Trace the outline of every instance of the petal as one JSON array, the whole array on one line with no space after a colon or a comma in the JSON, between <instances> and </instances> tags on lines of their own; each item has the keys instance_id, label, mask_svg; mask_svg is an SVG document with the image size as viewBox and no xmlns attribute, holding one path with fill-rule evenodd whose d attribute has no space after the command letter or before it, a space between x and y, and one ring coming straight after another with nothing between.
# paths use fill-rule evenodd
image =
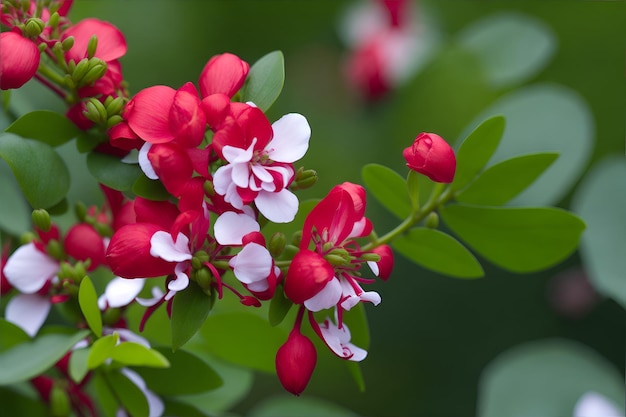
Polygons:
<instances>
[{"instance_id":1,"label":"petal","mask_svg":"<svg viewBox=\"0 0 626 417\"><path fill-rule=\"evenodd\" d=\"M126 106L126 118L131 129L142 139L148 142L155 143L164 143L172 141L174 137L169 128L169 114L174 98L176 91L170 87L158 85L141 90L133 97Z\"/></svg>"},{"instance_id":2,"label":"petal","mask_svg":"<svg viewBox=\"0 0 626 417\"><path fill-rule=\"evenodd\" d=\"M611 402L608 398L596 392L590 391L583 394L577 402L574 409L573 417L620 417L624 415L615 404Z\"/></svg>"},{"instance_id":3,"label":"petal","mask_svg":"<svg viewBox=\"0 0 626 417\"><path fill-rule=\"evenodd\" d=\"M136 298L137 303L145 307L150 307L155 305L161 301L164 295L164 293L160 288L156 287L152 287L151 292L153 297L149 299L141 298Z\"/></svg>"},{"instance_id":4,"label":"petal","mask_svg":"<svg viewBox=\"0 0 626 417\"><path fill-rule=\"evenodd\" d=\"M156 395L152 391L148 389L146 384L144 380L135 372L127 368L123 368L119 371L121 372L142 391L145 396L148 403L149 411L148 417L158 417L163 415L165 409L163 401Z\"/></svg>"},{"instance_id":5,"label":"petal","mask_svg":"<svg viewBox=\"0 0 626 417\"><path fill-rule=\"evenodd\" d=\"M294 219L297 212L299 203L297 196L287 189L284 189L278 192L274 192L260 191L254 202L261 213L269 220L275 223L286 223L290 222Z\"/></svg>"},{"instance_id":6,"label":"petal","mask_svg":"<svg viewBox=\"0 0 626 417\"><path fill-rule=\"evenodd\" d=\"M146 141L139 151L138 158L139 165L142 170L147 177L153 180L160 179L152 166L152 165L148 157L148 153L153 144Z\"/></svg>"},{"instance_id":7,"label":"petal","mask_svg":"<svg viewBox=\"0 0 626 417\"><path fill-rule=\"evenodd\" d=\"M108 62L122 57L127 52L127 47L126 42L122 33L119 29L110 23L93 18L88 18L82 20L65 31L63 35L63 39L73 35L74 41L72 48L66 54L68 61L73 58L76 63L82 59L87 57L87 49L91 36L96 35L98 39L97 46L95 53L96 57Z\"/></svg>"},{"instance_id":8,"label":"petal","mask_svg":"<svg viewBox=\"0 0 626 417\"><path fill-rule=\"evenodd\" d=\"M184 290L189 284L189 278L185 272L184 272L187 268L187 263L180 263L176 265L175 273L177 278L168 283L168 289L171 291L178 292Z\"/></svg>"},{"instance_id":9,"label":"petal","mask_svg":"<svg viewBox=\"0 0 626 417\"><path fill-rule=\"evenodd\" d=\"M49 280L59 271L59 265L57 261L37 249L32 242L18 248L9 258L4 268L4 273L6 278L10 284L21 292L29 294L39 291L45 284Z\"/></svg>"},{"instance_id":10,"label":"petal","mask_svg":"<svg viewBox=\"0 0 626 417\"><path fill-rule=\"evenodd\" d=\"M248 162L252 159L254 151L254 146L256 142L256 139L254 139L247 149L244 149L228 145L227 145L222 148L222 152L226 160L231 163L237 163Z\"/></svg>"},{"instance_id":11,"label":"petal","mask_svg":"<svg viewBox=\"0 0 626 417\"><path fill-rule=\"evenodd\" d=\"M220 195L225 195L229 187L232 183L232 175L233 165L226 165L217 169L214 175L213 181L213 185L216 192Z\"/></svg>"},{"instance_id":12,"label":"petal","mask_svg":"<svg viewBox=\"0 0 626 417\"><path fill-rule=\"evenodd\" d=\"M245 284L251 284L255 282L265 280L271 273L273 264L273 260L268 250L263 246L254 243L250 243L245 246L238 255L233 258L232 266L234 273L238 280Z\"/></svg>"},{"instance_id":13,"label":"petal","mask_svg":"<svg viewBox=\"0 0 626 417\"><path fill-rule=\"evenodd\" d=\"M117 308L130 304L141 291L145 283L145 279L138 278L134 279L128 279L116 277L109 282L109 283L106 287L104 295L108 306L112 308Z\"/></svg>"},{"instance_id":14,"label":"petal","mask_svg":"<svg viewBox=\"0 0 626 417\"><path fill-rule=\"evenodd\" d=\"M308 145L311 133L310 127L305 117L296 113L292 113L284 116L273 124L272 127L274 134L273 138L266 147L271 159L280 162L294 162L302 158L308 149Z\"/></svg>"},{"instance_id":15,"label":"petal","mask_svg":"<svg viewBox=\"0 0 626 417\"><path fill-rule=\"evenodd\" d=\"M260 231L260 227L254 218L242 213L226 212L217 219L214 226L214 232L215 238L220 245L241 245L243 236L251 232Z\"/></svg>"},{"instance_id":16,"label":"petal","mask_svg":"<svg viewBox=\"0 0 626 417\"><path fill-rule=\"evenodd\" d=\"M248 188L250 183L250 177L249 164L246 162L242 163L232 163L232 180L238 187L243 188Z\"/></svg>"},{"instance_id":17,"label":"petal","mask_svg":"<svg viewBox=\"0 0 626 417\"><path fill-rule=\"evenodd\" d=\"M342 295L342 288L338 279L333 279L328 282L324 288L314 296L304 302L305 307L309 310L314 312L333 307L338 303Z\"/></svg>"},{"instance_id":18,"label":"petal","mask_svg":"<svg viewBox=\"0 0 626 417\"><path fill-rule=\"evenodd\" d=\"M180 233L177 234L176 242L174 242L170 233L163 231L158 231L150 238L150 253L152 256L161 258L169 262L181 262L192 258L189 248L189 239L184 234Z\"/></svg>"},{"instance_id":19,"label":"petal","mask_svg":"<svg viewBox=\"0 0 626 417\"><path fill-rule=\"evenodd\" d=\"M29 336L34 337L47 318L51 305L49 298L34 294L18 294L10 300L6 307L5 316L6 320L22 328Z\"/></svg>"}]
</instances>

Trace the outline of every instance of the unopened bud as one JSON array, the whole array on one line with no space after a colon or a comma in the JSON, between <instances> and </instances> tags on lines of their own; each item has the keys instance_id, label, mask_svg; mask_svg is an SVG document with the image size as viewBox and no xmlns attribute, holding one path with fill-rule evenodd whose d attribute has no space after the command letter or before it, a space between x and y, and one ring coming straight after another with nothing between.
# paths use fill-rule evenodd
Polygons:
<instances>
[{"instance_id":1,"label":"unopened bud","mask_svg":"<svg viewBox=\"0 0 626 417\"><path fill-rule=\"evenodd\" d=\"M62 48L64 52L66 52L70 50L73 47L74 43L74 37L72 36L70 36L68 37L62 41Z\"/></svg>"},{"instance_id":2,"label":"unopened bud","mask_svg":"<svg viewBox=\"0 0 626 417\"><path fill-rule=\"evenodd\" d=\"M102 223L95 223L93 226L98 234L101 236L106 237L111 237L113 234L113 230L109 225Z\"/></svg>"},{"instance_id":3,"label":"unopened bud","mask_svg":"<svg viewBox=\"0 0 626 417\"><path fill-rule=\"evenodd\" d=\"M39 36L45 28L45 23L42 19L33 17L33 18L28 19L24 27L24 34L29 38L33 39Z\"/></svg>"},{"instance_id":4,"label":"unopened bud","mask_svg":"<svg viewBox=\"0 0 626 417\"><path fill-rule=\"evenodd\" d=\"M87 270L91 264L91 261L92 260L88 259L84 261L78 261L74 266L74 270L73 279L78 285L87 274Z\"/></svg>"},{"instance_id":5,"label":"unopened bud","mask_svg":"<svg viewBox=\"0 0 626 417\"><path fill-rule=\"evenodd\" d=\"M55 28L58 26L60 17L58 13L55 10L50 16L48 23L49 26L54 29Z\"/></svg>"},{"instance_id":6,"label":"unopened bud","mask_svg":"<svg viewBox=\"0 0 626 417\"><path fill-rule=\"evenodd\" d=\"M364 261L369 262L379 262L381 259L380 255L379 255L375 253L369 252L361 255L361 259Z\"/></svg>"},{"instance_id":7,"label":"unopened bud","mask_svg":"<svg viewBox=\"0 0 626 417\"><path fill-rule=\"evenodd\" d=\"M106 124L106 128L108 129L120 123L124 120L122 116L118 115L114 115L109 117Z\"/></svg>"},{"instance_id":8,"label":"unopened bud","mask_svg":"<svg viewBox=\"0 0 626 417\"><path fill-rule=\"evenodd\" d=\"M58 277L61 279L69 279L73 280L74 278L74 270L71 265L70 265L66 262L61 262L59 268Z\"/></svg>"},{"instance_id":9,"label":"unopened bud","mask_svg":"<svg viewBox=\"0 0 626 417\"><path fill-rule=\"evenodd\" d=\"M84 222L86 221L87 213L87 209L83 202L77 202L75 205L74 209L76 217L77 217L80 222Z\"/></svg>"},{"instance_id":10,"label":"unopened bud","mask_svg":"<svg viewBox=\"0 0 626 417\"><path fill-rule=\"evenodd\" d=\"M46 247L46 252L53 258L59 260L63 260L66 256L64 250L62 246L58 240L53 239L48 242L48 243Z\"/></svg>"},{"instance_id":11,"label":"unopened bud","mask_svg":"<svg viewBox=\"0 0 626 417\"><path fill-rule=\"evenodd\" d=\"M275 363L277 375L284 388L291 393L298 396L304 391L312 375L316 364L317 356L315 347L309 338L301 334L299 330L294 328L289 335L288 339L278 350L276 356Z\"/></svg>"},{"instance_id":12,"label":"unopened bud","mask_svg":"<svg viewBox=\"0 0 626 417\"><path fill-rule=\"evenodd\" d=\"M49 213L44 209L37 209L32 211L32 220L35 226L40 230L44 232L49 232L51 225L51 221Z\"/></svg>"},{"instance_id":13,"label":"unopened bud","mask_svg":"<svg viewBox=\"0 0 626 417\"><path fill-rule=\"evenodd\" d=\"M206 268L203 268L196 271L196 281L201 288L206 291L211 289L212 279L212 275L210 271Z\"/></svg>"},{"instance_id":14,"label":"unopened bud","mask_svg":"<svg viewBox=\"0 0 626 417\"><path fill-rule=\"evenodd\" d=\"M291 244L297 247L299 247L302 239L302 231L297 231L292 235Z\"/></svg>"},{"instance_id":15,"label":"unopened bud","mask_svg":"<svg viewBox=\"0 0 626 417\"><path fill-rule=\"evenodd\" d=\"M37 239L37 235L32 232L24 232L20 237L20 244L25 245L23 244L27 244Z\"/></svg>"},{"instance_id":16,"label":"unopened bud","mask_svg":"<svg viewBox=\"0 0 626 417\"><path fill-rule=\"evenodd\" d=\"M87 73L90 67L89 65L89 61L86 57L77 63L71 75L72 79L77 83L79 83Z\"/></svg>"},{"instance_id":17,"label":"unopened bud","mask_svg":"<svg viewBox=\"0 0 626 417\"><path fill-rule=\"evenodd\" d=\"M107 104L105 100L105 107L107 111L108 116L110 117L114 115L120 115L120 114L124 107L125 103L125 99L122 97L118 97L111 100L110 99L108 103ZM111 96L110 95L107 99L111 98Z\"/></svg>"},{"instance_id":18,"label":"unopened bud","mask_svg":"<svg viewBox=\"0 0 626 417\"><path fill-rule=\"evenodd\" d=\"M270 239L268 247L269 247L269 251L272 257L276 258L280 256L283 252L285 248L286 244L286 238L285 234L280 232L276 232Z\"/></svg>"},{"instance_id":19,"label":"unopened bud","mask_svg":"<svg viewBox=\"0 0 626 417\"><path fill-rule=\"evenodd\" d=\"M103 61L95 58L96 62L92 62L90 59L90 68L80 81L80 85L83 86L90 85L102 77L106 73L107 69L107 64Z\"/></svg>"},{"instance_id":20,"label":"unopened bud","mask_svg":"<svg viewBox=\"0 0 626 417\"><path fill-rule=\"evenodd\" d=\"M307 170L300 168L296 173L294 182L291 186L291 189L296 190L303 189L307 189L315 185L318 180L318 176L316 171L311 169Z\"/></svg>"},{"instance_id":21,"label":"unopened bud","mask_svg":"<svg viewBox=\"0 0 626 417\"><path fill-rule=\"evenodd\" d=\"M438 227L439 223L439 217L437 213L433 212L432 212L426 217L425 222L425 226L428 228L435 229Z\"/></svg>"},{"instance_id":22,"label":"unopened bud","mask_svg":"<svg viewBox=\"0 0 626 417\"><path fill-rule=\"evenodd\" d=\"M97 98L89 97L85 103L85 108L84 115L90 120L97 124L101 124L106 123L107 119L108 119L105 107Z\"/></svg>"},{"instance_id":23,"label":"unopened bud","mask_svg":"<svg viewBox=\"0 0 626 417\"><path fill-rule=\"evenodd\" d=\"M87 50L87 54L88 58L91 58L95 56L97 48L98 42L97 36L93 34L88 43Z\"/></svg>"},{"instance_id":24,"label":"unopened bud","mask_svg":"<svg viewBox=\"0 0 626 417\"><path fill-rule=\"evenodd\" d=\"M112 327L120 320L121 316L121 310L118 308L108 308L103 314L103 324L107 326Z\"/></svg>"},{"instance_id":25,"label":"unopened bud","mask_svg":"<svg viewBox=\"0 0 626 417\"><path fill-rule=\"evenodd\" d=\"M203 188L206 195L210 197L215 195L215 192L214 187L212 181L207 180L207 181L204 182Z\"/></svg>"},{"instance_id":26,"label":"unopened bud","mask_svg":"<svg viewBox=\"0 0 626 417\"><path fill-rule=\"evenodd\" d=\"M71 413L70 401L68 395L59 385L55 384L52 388L50 392L50 398L49 396L51 416L56 417L68 417Z\"/></svg>"}]
</instances>

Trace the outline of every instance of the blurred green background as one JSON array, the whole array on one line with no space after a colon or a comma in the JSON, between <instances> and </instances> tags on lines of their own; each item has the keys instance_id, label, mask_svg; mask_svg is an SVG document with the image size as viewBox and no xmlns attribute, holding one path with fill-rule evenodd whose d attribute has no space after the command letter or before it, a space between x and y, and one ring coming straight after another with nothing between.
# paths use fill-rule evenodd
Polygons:
<instances>
[{"instance_id":1,"label":"blurred green background","mask_svg":"<svg viewBox=\"0 0 626 417\"><path fill-rule=\"evenodd\" d=\"M159 83L177 88L187 81L195 81L209 57L228 50L251 63L272 50L281 50L285 55L286 75L284 91L268 114L271 121L290 111L305 114L313 130L310 149L302 164L319 172L319 185L301 194L302 198L323 196L333 185L345 181L360 182L361 166L373 162L385 164L406 175L401 152L420 131L433 131L455 143L488 107L525 86L563 87L576 108L582 108L583 120L557 119L565 137L559 139L566 149L570 127L585 137L571 146L582 146L576 169L557 190L541 192L554 195L554 204L567 208L585 171L608 155L624 155L624 41L626 33L624 2L526 1L420 1L420 13L439 40L432 54L406 83L378 102L367 102L347 87L341 67L349 51L339 34L345 8L359 1L275 1L271 0L197 1L76 1L71 16L72 21L91 16L110 21L125 33L129 50L121 62L132 93ZM559 265L542 273L518 275L487 265L485 278L467 281L445 277L420 268L398 256L395 272L388 282L375 284L384 301L377 307L367 306L371 335L370 355L361 365L367 388L361 393L340 361L321 351L319 365L301 402L314 398L325 399L359 415L452 417L477 415L480 373L499 354L522 343L558 338L581 342L606 360L623 378L625 362L624 310L617 302L587 290L579 253ZM465 31L484 19L502 12L536 21L549 40L548 51L526 75L506 85L493 85L481 57L464 46ZM583 273L583 293L592 296L577 314L566 314L555 308L554 292L564 290L558 284ZM246 415L266 398L283 392L275 375L256 374L251 391L233 410ZM395 225L395 219L374 201L370 201L368 212L380 233ZM528 142L550 141L554 133L525 122ZM564 108L558 99L546 109L535 109L545 114ZM498 47L506 50L511 39L502 39ZM540 44L525 44L531 54Z\"/></svg>"}]
</instances>

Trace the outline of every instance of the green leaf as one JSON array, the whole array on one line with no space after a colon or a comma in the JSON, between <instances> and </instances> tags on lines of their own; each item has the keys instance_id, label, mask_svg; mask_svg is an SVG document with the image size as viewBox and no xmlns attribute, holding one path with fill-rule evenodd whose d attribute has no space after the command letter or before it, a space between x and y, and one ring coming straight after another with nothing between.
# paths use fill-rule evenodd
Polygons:
<instances>
[{"instance_id":1,"label":"green leaf","mask_svg":"<svg viewBox=\"0 0 626 417\"><path fill-rule=\"evenodd\" d=\"M610 362L586 346L572 341L553 339L523 344L506 351L488 364L480 378L477 416L482 417L555 416L573 416L574 405L582 395L590 391L599 393L611 400L623 415L624 385L623 378Z\"/></svg>"},{"instance_id":2,"label":"green leaf","mask_svg":"<svg viewBox=\"0 0 626 417\"><path fill-rule=\"evenodd\" d=\"M101 183L113 189L120 191L127 191L131 190L136 180L141 174L141 170L138 164L129 164L122 162L119 158L106 154L95 152L90 152L87 157L87 166L90 173Z\"/></svg>"},{"instance_id":3,"label":"green leaf","mask_svg":"<svg viewBox=\"0 0 626 417\"><path fill-rule=\"evenodd\" d=\"M248 415L250 417L290 417L294 416L303 417L317 417L321 416L330 417L356 417L357 414L341 406L321 399L306 397L296 398L292 396L281 395L267 399L254 407Z\"/></svg>"},{"instance_id":4,"label":"green leaf","mask_svg":"<svg viewBox=\"0 0 626 417\"><path fill-rule=\"evenodd\" d=\"M61 145L78 136L82 132L66 117L58 113L47 110L36 110L22 116L13 122L6 130L6 132L13 133L24 138L33 139L47 144L53 147Z\"/></svg>"},{"instance_id":5,"label":"green leaf","mask_svg":"<svg viewBox=\"0 0 626 417\"><path fill-rule=\"evenodd\" d=\"M612 298L626 308L626 285L624 279L624 271L626 271L626 257L623 252L626 247L626 224L624 217L626 210L626 162L621 155L604 159L595 164L584 178L573 197L572 209L587 222L587 229L582 239L580 251L583 263L595 289L601 293Z\"/></svg>"},{"instance_id":6,"label":"green leaf","mask_svg":"<svg viewBox=\"0 0 626 417\"><path fill-rule=\"evenodd\" d=\"M68 170L61 158L49 145L30 139L25 139L13 134L0 134L0 158L4 159L11 169L24 195L33 208L46 208L51 207L63 200L69 188L70 180Z\"/></svg>"},{"instance_id":7,"label":"green leaf","mask_svg":"<svg viewBox=\"0 0 626 417\"><path fill-rule=\"evenodd\" d=\"M252 65L245 83L241 90L241 101L245 102L250 101L262 110L267 111L277 98L282 90L285 76L284 67L284 57L281 51L273 51L264 56Z\"/></svg>"},{"instance_id":8,"label":"green leaf","mask_svg":"<svg viewBox=\"0 0 626 417\"><path fill-rule=\"evenodd\" d=\"M478 278L485 275L481 265L470 251L453 237L441 231L422 227L412 229L406 234L400 236L393 241L392 246L400 253L419 265L434 271L457 278Z\"/></svg>"},{"instance_id":9,"label":"green leaf","mask_svg":"<svg viewBox=\"0 0 626 417\"><path fill-rule=\"evenodd\" d=\"M254 313L242 312L227 313L211 315L206 321L200 332L203 338L207 341L207 345L211 352L223 359L236 364L253 369L271 373L275 372L275 356L278 349L287 339L287 331L279 327L272 327L268 322Z\"/></svg>"},{"instance_id":10,"label":"green leaf","mask_svg":"<svg viewBox=\"0 0 626 417\"><path fill-rule=\"evenodd\" d=\"M505 128L505 118L501 116L494 116L484 121L472 131L462 143L456 155L457 161L457 166L455 176L451 186L452 190L456 191L461 189L471 182L481 171L485 166L497 148Z\"/></svg>"},{"instance_id":11,"label":"green leaf","mask_svg":"<svg viewBox=\"0 0 626 417\"><path fill-rule=\"evenodd\" d=\"M2 185L0 188L0 230L5 231L14 236L19 236L23 233L31 230L31 208L24 197L19 185L8 165L0 158L0 182Z\"/></svg>"},{"instance_id":12,"label":"green leaf","mask_svg":"<svg viewBox=\"0 0 626 417\"><path fill-rule=\"evenodd\" d=\"M117 413L119 406L119 402L104 376L104 372L95 372L92 377L93 385L95 389L96 396L98 400L98 404L102 410L105 417L117 417Z\"/></svg>"},{"instance_id":13,"label":"green leaf","mask_svg":"<svg viewBox=\"0 0 626 417\"><path fill-rule=\"evenodd\" d=\"M479 58L487 78L493 87L501 88L520 83L530 78L544 68L556 50L557 44L556 37L548 25L530 16L517 13L504 12L487 17L477 21L459 33L459 43L472 52Z\"/></svg>"},{"instance_id":14,"label":"green leaf","mask_svg":"<svg viewBox=\"0 0 626 417\"><path fill-rule=\"evenodd\" d=\"M22 343L28 342L32 339L28 335L23 329L16 325L8 321L3 318L0 318L0 335L3 337L0 337L0 352L3 352L13 347Z\"/></svg>"},{"instance_id":15,"label":"green leaf","mask_svg":"<svg viewBox=\"0 0 626 417\"><path fill-rule=\"evenodd\" d=\"M172 309L171 325L172 343L172 349L176 350L182 346L195 334L205 321L213 305L214 296L210 296L204 293L200 287L191 283L184 291L178 292L174 298Z\"/></svg>"},{"instance_id":16,"label":"green leaf","mask_svg":"<svg viewBox=\"0 0 626 417\"><path fill-rule=\"evenodd\" d=\"M132 192L138 196L151 200L161 201L166 200L171 196L167 191L161 182L157 180L152 180L148 178L142 174L136 180L132 187Z\"/></svg>"},{"instance_id":17,"label":"green leaf","mask_svg":"<svg viewBox=\"0 0 626 417\"><path fill-rule=\"evenodd\" d=\"M82 381L87 374L89 370L88 363L90 352L90 348L82 348L73 350L69 360L68 370L70 376L74 382L79 383Z\"/></svg>"},{"instance_id":18,"label":"green leaf","mask_svg":"<svg viewBox=\"0 0 626 417\"><path fill-rule=\"evenodd\" d=\"M11 387L0 387L0 404L2 404L2 410L8 412L10 409L11 415L17 416L40 417L50 417L50 409L43 402L34 400L32 396L28 396Z\"/></svg>"},{"instance_id":19,"label":"green leaf","mask_svg":"<svg viewBox=\"0 0 626 417\"><path fill-rule=\"evenodd\" d=\"M445 222L463 241L477 252L498 266L514 272L524 273L541 270L560 262L576 249L585 224L580 218L564 210L553 208L509 208L474 206L458 204L446 206L440 210L441 217Z\"/></svg>"},{"instance_id":20,"label":"green leaf","mask_svg":"<svg viewBox=\"0 0 626 417\"><path fill-rule=\"evenodd\" d=\"M276 326L280 324L284 319L293 305L293 303L285 296L281 285L276 291L270 303L269 312L269 322L271 326Z\"/></svg>"},{"instance_id":21,"label":"green leaf","mask_svg":"<svg viewBox=\"0 0 626 417\"><path fill-rule=\"evenodd\" d=\"M170 364L166 357L162 355L159 351L150 348L135 342L123 342L118 344L112 349L110 358L125 366L139 366L156 367L161 368L170 366Z\"/></svg>"},{"instance_id":22,"label":"green leaf","mask_svg":"<svg viewBox=\"0 0 626 417\"><path fill-rule=\"evenodd\" d=\"M31 342L18 344L0 354L0 385L7 385L28 380L42 373L52 366L59 360L79 341L85 338L90 333L86 329L70 335L54 334L48 334L38 337Z\"/></svg>"},{"instance_id":23,"label":"green leaf","mask_svg":"<svg viewBox=\"0 0 626 417\"><path fill-rule=\"evenodd\" d=\"M200 393L216 389L223 384L222 378L211 366L194 354L183 349L179 349L175 352L168 348L161 347L152 349L158 352L169 362L171 366L167 368L138 368L134 370L147 382L150 389L158 394L167 395L184 395ZM201 378L189 378L190 375L201 375ZM171 382L176 380L176 384Z\"/></svg>"},{"instance_id":24,"label":"green leaf","mask_svg":"<svg viewBox=\"0 0 626 417\"><path fill-rule=\"evenodd\" d=\"M502 205L509 201L533 183L558 157L558 153L536 153L538 154L523 155L506 160L492 166L486 170L473 182L456 196L456 200L462 203L488 205Z\"/></svg>"},{"instance_id":25,"label":"green leaf","mask_svg":"<svg viewBox=\"0 0 626 417\"><path fill-rule=\"evenodd\" d=\"M102 320L101 313L98 306L98 298L93 284L88 276L85 276L82 280L80 284L78 298L80 307L89 327L96 336L100 337L102 334Z\"/></svg>"},{"instance_id":26,"label":"green leaf","mask_svg":"<svg viewBox=\"0 0 626 417\"><path fill-rule=\"evenodd\" d=\"M89 356L87 361L87 365L89 369L95 369L106 361L111 355L111 353L119 340L119 336L116 332L114 334L105 336L100 338L94 342L90 349Z\"/></svg>"},{"instance_id":27,"label":"green leaf","mask_svg":"<svg viewBox=\"0 0 626 417\"><path fill-rule=\"evenodd\" d=\"M420 204L420 177L423 176L413 170L409 170L406 181L407 185L407 190L409 198L411 203L412 211L418 211Z\"/></svg>"},{"instance_id":28,"label":"green leaf","mask_svg":"<svg viewBox=\"0 0 626 417\"><path fill-rule=\"evenodd\" d=\"M204 412L197 408L192 405L188 404L168 398L163 399L165 408L164 413L165 416L174 416L197 417L210 417L213 415Z\"/></svg>"},{"instance_id":29,"label":"green leaf","mask_svg":"<svg viewBox=\"0 0 626 417\"><path fill-rule=\"evenodd\" d=\"M368 164L362 170L362 177L365 184L372 195L386 208L400 219L404 219L411 214L411 203L407 193L407 186L405 181L398 173L387 167L377 164Z\"/></svg>"},{"instance_id":30,"label":"green leaf","mask_svg":"<svg viewBox=\"0 0 626 417\"><path fill-rule=\"evenodd\" d=\"M110 371L103 374L108 386L124 408L128 413L130 415L134 417L149 417L149 407L148 402L144 394L138 386L120 371Z\"/></svg>"}]
</instances>

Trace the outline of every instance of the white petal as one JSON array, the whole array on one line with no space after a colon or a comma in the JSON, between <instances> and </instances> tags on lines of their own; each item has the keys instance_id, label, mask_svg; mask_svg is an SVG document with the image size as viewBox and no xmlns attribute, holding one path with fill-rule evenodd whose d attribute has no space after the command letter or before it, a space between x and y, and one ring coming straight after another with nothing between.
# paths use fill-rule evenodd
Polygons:
<instances>
[{"instance_id":1,"label":"white petal","mask_svg":"<svg viewBox=\"0 0 626 417\"><path fill-rule=\"evenodd\" d=\"M4 272L5 276L11 285L21 292L29 294L34 293L40 290L48 280L52 279L59 270L59 265L57 261L45 254L39 251L32 242L18 248L9 258L4 268Z\"/></svg>"},{"instance_id":2,"label":"white petal","mask_svg":"<svg viewBox=\"0 0 626 417\"><path fill-rule=\"evenodd\" d=\"M226 165L218 168L214 175L213 180L213 185L216 192L220 195L225 195L229 187L232 183L232 165Z\"/></svg>"},{"instance_id":3,"label":"white petal","mask_svg":"<svg viewBox=\"0 0 626 417\"><path fill-rule=\"evenodd\" d=\"M270 275L273 264L272 258L269 252L265 247L255 243L249 243L240 251L234 259L233 271L238 280L246 284L250 284L257 281L264 280Z\"/></svg>"},{"instance_id":4,"label":"white petal","mask_svg":"<svg viewBox=\"0 0 626 417\"><path fill-rule=\"evenodd\" d=\"M344 323L342 328L340 329L328 319L327 319L323 325L320 325L323 339L328 346L337 356L353 361L362 361L367 355L367 351L350 343L351 337L348 327Z\"/></svg>"},{"instance_id":5,"label":"white petal","mask_svg":"<svg viewBox=\"0 0 626 417\"><path fill-rule=\"evenodd\" d=\"M187 263L180 263L176 265L175 270L176 279L173 280L168 283L168 290L177 292L183 290L188 287L189 282L189 278L185 272L184 272L187 268Z\"/></svg>"},{"instance_id":6,"label":"white petal","mask_svg":"<svg viewBox=\"0 0 626 417\"><path fill-rule=\"evenodd\" d=\"M338 303L342 295L342 290L341 285L338 279L334 278L328 282L324 288L317 294L304 302L305 307L309 310L314 312L333 307Z\"/></svg>"},{"instance_id":7,"label":"white petal","mask_svg":"<svg viewBox=\"0 0 626 417\"><path fill-rule=\"evenodd\" d=\"M161 258L169 262L181 262L192 258L189 248L189 241L188 237L181 233L178 233L175 243L173 240L170 233L163 231L157 231L150 239L151 248L150 249L150 253L152 256Z\"/></svg>"},{"instance_id":8,"label":"white petal","mask_svg":"<svg viewBox=\"0 0 626 417\"><path fill-rule=\"evenodd\" d=\"M282 176L283 184L287 184L290 179L293 175L294 173L293 169L290 168L285 166L268 166L265 168L269 171L273 171L278 173Z\"/></svg>"},{"instance_id":9,"label":"white petal","mask_svg":"<svg viewBox=\"0 0 626 417\"><path fill-rule=\"evenodd\" d=\"M274 133L273 138L266 147L271 159L280 162L294 162L302 158L308 149L308 144L311 133L310 127L305 117L296 113L292 113L284 116L271 125Z\"/></svg>"},{"instance_id":10,"label":"white petal","mask_svg":"<svg viewBox=\"0 0 626 417\"><path fill-rule=\"evenodd\" d=\"M282 191L271 193L273 192L260 191L254 201L260 212L269 220L275 223L286 223L290 222L294 219L297 212L299 203L297 197L287 189L280 190Z\"/></svg>"},{"instance_id":11,"label":"white petal","mask_svg":"<svg viewBox=\"0 0 626 417\"><path fill-rule=\"evenodd\" d=\"M370 302L376 306L376 305L380 304L381 300L381 296L376 292L374 291L368 291L360 294L360 300Z\"/></svg>"},{"instance_id":12,"label":"white petal","mask_svg":"<svg viewBox=\"0 0 626 417\"><path fill-rule=\"evenodd\" d=\"M235 163L231 164L232 166L232 181L238 186L242 188L248 188L250 181L250 172L249 165L246 161L246 163Z\"/></svg>"},{"instance_id":13,"label":"white petal","mask_svg":"<svg viewBox=\"0 0 626 417\"><path fill-rule=\"evenodd\" d=\"M29 336L34 337L47 318L51 305L49 298L34 294L17 294L9 301L6 307L5 314L6 320L22 328Z\"/></svg>"},{"instance_id":14,"label":"white petal","mask_svg":"<svg viewBox=\"0 0 626 417\"><path fill-rule=\"evenodd\" d=\"M379 276L379 270L378 263L377 263L373 261L367 261L367 263L370 268L374 274L375 276Z\"/></svg>"},{"instance_id":15,"label":"white petal","mask_svg":"<svg viewBox=\"0 0 626 417\"><path fill-rule=\"evenodd\" d=\"M269 284L267 280L262 280L258 281L248 284L247 285L248 290L255 292L261 292L266 290L269 288Z\"/></svg>"},{"instance_id":16,"label":"white petal","mask_svg":"<svg viewBox=\"0 0 626 417\"><path fill-rule=\"evenodd\" d=\"M620 411L616 405L604 396L596 392L590 391L581 396L575 406L574 410L573 417L623 417L624 413Z\"/></svg>"},{"instance_id":17,"label":"white petal","mask_svg":"<svg viewBox=\"0 0 626 417\"><path fill-rule=\"evenodd\" d=\"M141 148L138 155L138 162L140 167L146 176L151 179L154 180L160 179L151 164L148 158L148 153L152 146L152 143L146 142Z\"/></svg>"},{"instance_id":18,"label":"white petal","mask_svg":"<svg viewBox=\"0 0 626 417\"><path fill-rule=\"evenodd\" d=\"M151 292L153 297L148 299L142 298L136 298L137 303L141 305L141 306L148 307L155 305L163 298L164 294L164 293L160 288L156 287L152 287Z\"/></svg>"},{"instance_id":19,"label":"white petal","mask_svg":"<svg viewBox=\"0 0 626 417\"><path fill-rule=\"evenodd\" d=\"M138 278L132 279L127 279L116 277L110 281L105 290L105 299L109 307L114 308L125 306L131 303L144 287L145 279Z\"/></svg>"},{"instance_id":20,"label":"white petal","mask_svg":"<svg viewBox=\"0 0 626 417\"><path fill-rule=\"evenodd\" d=\"M226 212L221 215L216 221L214 227L214 234L218 243L222 245L241 245L243 236L251 232L256 232L260 231L260 227L254 218L242 213Z\"/></svg>"},{"instance_id":21,"label":"white petal","mask_svg":"<svg viewBox=\"0 0 626 417\"><path fill-rule=\"evenodd\" d=\"M273 178L271 174L267 171L266 167L263 166L258 164L254 164L250 167L253 173L260 181L265 182L273 182Z\"/></svg>"}]
</instances>

